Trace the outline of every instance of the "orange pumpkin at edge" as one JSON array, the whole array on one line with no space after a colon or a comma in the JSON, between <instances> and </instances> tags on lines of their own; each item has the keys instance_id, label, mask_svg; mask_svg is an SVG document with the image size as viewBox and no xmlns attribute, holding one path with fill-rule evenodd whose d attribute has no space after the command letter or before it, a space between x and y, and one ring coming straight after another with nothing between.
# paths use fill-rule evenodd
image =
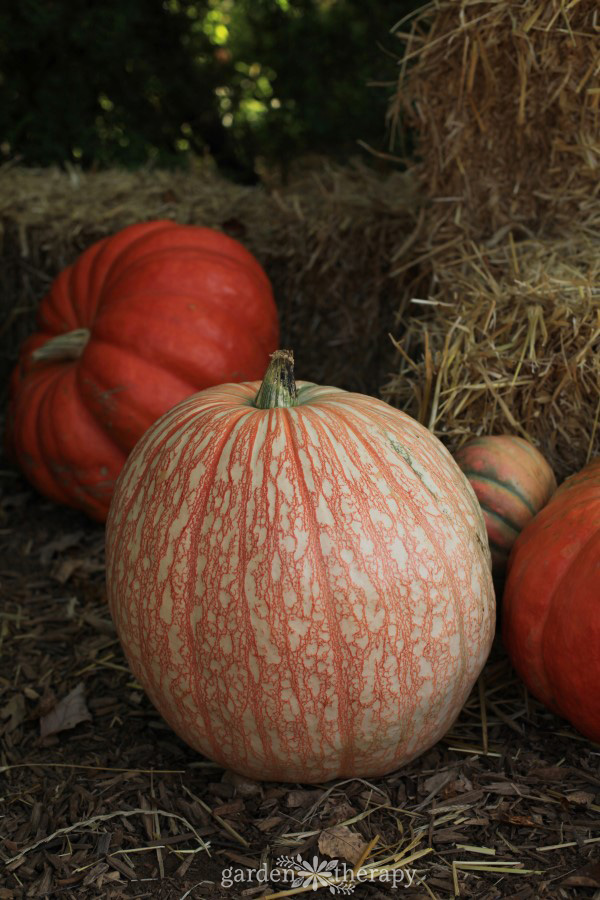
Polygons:
<instances>
[{"instance_id":1,"label":"orange pumpkin at edge","mask_svg":"<svg viewBox=\"0 0 600 900\"><path fill-rule=\"evenodd\" d=\"M517 672L531 693L551 710L567 719L584 735L600 743L600 458L596 458L579 472L564 481L549 502L524 529L515 544L509 559L507 579L503 597L503 642Z\"/></svg>"}]
</instances>

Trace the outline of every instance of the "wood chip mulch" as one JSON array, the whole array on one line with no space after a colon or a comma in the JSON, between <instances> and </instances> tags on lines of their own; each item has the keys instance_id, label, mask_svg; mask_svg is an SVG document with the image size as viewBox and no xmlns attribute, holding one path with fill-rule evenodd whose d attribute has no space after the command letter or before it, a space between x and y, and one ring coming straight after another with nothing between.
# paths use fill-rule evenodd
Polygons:
<instances>
[{"instance_id":1,"label":"wood chip mulch","mask_svg":"<svg viewBox=\"0 0 600 900\"><path fill-rule=\"evenodd\" d=\"M423 757L386 778L303 786L254 782L218 768L186 747L165 725L133 679L121 651L104 600L103 527L40 498L5 461L0 464L0 796L0 900L7 898L240 898L292 896L313 891L369 898L539 898L600 897L600 750L532 699L515 677L499 643L452 732ZM361 881L343 883L338 876L343 864L364 874Z\"/></svg>"}]
</instances>

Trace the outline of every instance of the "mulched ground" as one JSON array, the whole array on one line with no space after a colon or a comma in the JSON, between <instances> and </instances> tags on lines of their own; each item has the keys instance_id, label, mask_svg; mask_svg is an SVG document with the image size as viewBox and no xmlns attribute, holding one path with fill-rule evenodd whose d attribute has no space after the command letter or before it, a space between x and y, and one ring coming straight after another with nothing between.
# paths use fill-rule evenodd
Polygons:
<instances>
[{"instance_id":1,"label":"mulched ground","mask_svg":"<svg viewBox=\"0 0 600 900\"><path fill-rule=\"evenodd\" d=\"M317 855L319 863L336 858L378 866L383 878L344 891L358 897L486 898L600 897L600 747L590 743L526 695L497 645L480 681L450 735L413 764L385 778L305 786L252 782L223 771L187 748L160 719L128 671L103 599L103 527L41 499L6 462L0 462L0 635L1 845L0 898L232 898L294 895L313 890L307 868L294 881L260 881L271 865L296 870ZM321 895L341 894L343 886L321 885Z\"/></svg>"}]
</instances>

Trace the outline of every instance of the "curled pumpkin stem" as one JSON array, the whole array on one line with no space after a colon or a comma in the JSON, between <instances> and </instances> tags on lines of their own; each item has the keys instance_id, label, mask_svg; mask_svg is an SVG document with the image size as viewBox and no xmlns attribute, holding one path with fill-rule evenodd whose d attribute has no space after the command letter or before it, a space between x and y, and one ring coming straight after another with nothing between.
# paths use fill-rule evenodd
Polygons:
<instances>
[{"instance_id":1,"label":"curled pumpkin stem","mask_svg":"<svg viewBox=\"0 0 600 900\"><path fill-rule=\"evenodd\" d=\"M81 328L55 336L32 352L31 357L34 362L44 361L50 361L71 360L78 359L81 355L90 338L90 330L86 328Z\"/></svg>"},{"instance_id":2,"label":"curled pumpkin stem","mask_svg":"<svg viewBox=\"0 0 600 900\"><path fill-rule=\"evenodd\" d=\"M263 379L263 381L254 401L254 406L260 409L279 408L288 408L297 405L297 391L294 374L294 359L292 350L279 350L271 355L271 361Z\"/></svg>"}]
</instances>

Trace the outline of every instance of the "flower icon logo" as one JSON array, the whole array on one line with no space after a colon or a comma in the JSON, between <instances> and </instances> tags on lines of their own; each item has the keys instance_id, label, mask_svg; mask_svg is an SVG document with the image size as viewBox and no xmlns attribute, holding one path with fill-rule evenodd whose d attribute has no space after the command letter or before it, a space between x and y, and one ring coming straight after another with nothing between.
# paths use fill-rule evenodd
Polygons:
<instances>
[{"instance_id":1,"label":"flower icon logo","mask_svg":"<svg viewBox=\"0 0 600 900\"><path fill-rule=\"evenodd\" d=\"M339 864L339 860L320 861L316 854L311 860L303 860L301 855L294 857L281 857L277 862L278 866L287 868L293 872L295 877L291 883L292 887L311 887L313 891L328 886L331 893L351 894L355 886L350 883L340 883L336 874Z\"/></svg>"}]
</instances>

